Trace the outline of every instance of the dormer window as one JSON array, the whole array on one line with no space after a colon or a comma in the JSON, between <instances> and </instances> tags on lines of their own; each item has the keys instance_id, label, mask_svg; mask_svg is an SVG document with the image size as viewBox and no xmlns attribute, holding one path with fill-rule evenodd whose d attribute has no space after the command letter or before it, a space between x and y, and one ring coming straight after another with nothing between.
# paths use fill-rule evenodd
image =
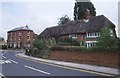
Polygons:
<instances>
[{"instance_id":1,"label":"dormer window","mask_svg":"<svg viewBox=\"0 0 120 78\"><path fill-rule=\"evenodd\" d=\"M85 19L82 21L86 22L89 22L89 19Z\"/></svg>"}]
</instances>

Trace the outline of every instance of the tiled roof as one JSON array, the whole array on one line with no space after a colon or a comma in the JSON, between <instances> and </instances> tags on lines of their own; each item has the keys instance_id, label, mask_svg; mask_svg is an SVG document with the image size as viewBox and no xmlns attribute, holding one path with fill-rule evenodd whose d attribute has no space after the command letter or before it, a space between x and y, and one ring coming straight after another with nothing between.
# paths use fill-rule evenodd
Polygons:
<instances>
[{"instance_id":1,"label":"tiled roof","mask_svg":"<svg viewBox=\"0 0 120 78\"><path fill-rule=\"evenodd\" d=\"M34 30L32 30L27 26L23 26L25 27L18 27L13 29L7 32L18 31L25 30L32 31Z\"/></svg>"}]
</instances>

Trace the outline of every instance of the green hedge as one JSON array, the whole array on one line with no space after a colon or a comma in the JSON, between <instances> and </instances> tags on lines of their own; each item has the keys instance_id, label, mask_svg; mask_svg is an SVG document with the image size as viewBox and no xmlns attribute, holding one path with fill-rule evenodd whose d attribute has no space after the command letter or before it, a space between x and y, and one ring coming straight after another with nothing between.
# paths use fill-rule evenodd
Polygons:
<instances>
[{"instance_id":1,"label":"green hedge","mask_svg":"<svg viewBox=\"0 0 120 78\"><path fill-rule=\"evenodd\" d=\"M31 56L42 58L47 59L49 58L49 50L47 49L39 50L36 48L29 48L28 50L27 48L25 54Z\"/></svg>"},{"instance_id":2,"label":"green hedge","mask_svg":"<svg viewBox=\"0 0 120 78\"><path fill-rule=\"evenodd\" d=\"M0 49L7 49L7 45L0 45Z\"/></svg>"},{"instance_id":3,"label":"green hedge","mask_svg":"<svg viewBox=\"0 0 120 78\"><path fill-rule=\"evenodd\" d=\"M0 45L0 49L2 49L2 45Z\"/></svg>"},{"instance_id":4,"label":"green hedge","mask_svg":"<svg viewBox=\"0 0 120 78\"><path fill-rule=\"evenodd\" d=\"M49 49L56 51L78 51L91 52L98 52L96 51L105 52L120 52L120 50L115 48L108 49L106 48L96 48L98 47L87 48L84 46L54 46L56 47L52 47Z\"/></svg>"},{"instance_id":5,"label":"green hedge","mask_svg":"<svg viewBox=\"0 0 120 78\"><path fill-rule=\"evenodd\" d=\"M78 39L66 38L61 38L57 41L57 45L68 46L80 46L80 41L76 40Z\"/></svg>"},{"instance_id":6,"label":"green hedge","mask_svg":"<svg viewBox=\"0 0 120 78\"><path fill-rule=\"evenodd\" d=\"M57 46L49 48L52 50L65 51L86 51L88 49L86 47L82 46Z\"/></svg>"}]
</instances>

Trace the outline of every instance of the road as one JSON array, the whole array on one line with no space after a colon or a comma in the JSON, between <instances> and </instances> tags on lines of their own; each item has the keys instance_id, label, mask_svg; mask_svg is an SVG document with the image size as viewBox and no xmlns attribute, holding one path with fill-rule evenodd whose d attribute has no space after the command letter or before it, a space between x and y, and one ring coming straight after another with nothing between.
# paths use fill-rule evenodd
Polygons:
<instances>
[{"instance_id":1,"label":"road","mask_svg":"<svg viewBox=\"0 0 120 78\"><path fill-rule=\"evenodd\" d=\"M1 75L8 76L100 76L102 75L94 74L96 73L84 72L79 70L75 70L62 67L50 65L42 63L40 63L32 61L26 59L20 58L16 56L17 53L21 53L20 52L3 50L4 51L0 51L2 58L1 60L0 58L0 64L2 67L2 72L0 72L1 73L3 74Z\"/></svg>"}]
</instances>

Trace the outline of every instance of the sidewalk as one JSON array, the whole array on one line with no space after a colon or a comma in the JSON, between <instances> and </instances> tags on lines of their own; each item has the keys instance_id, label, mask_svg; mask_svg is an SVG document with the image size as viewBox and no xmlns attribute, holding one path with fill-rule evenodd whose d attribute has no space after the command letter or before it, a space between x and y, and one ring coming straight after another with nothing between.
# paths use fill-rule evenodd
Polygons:
<instances>
[{"instance_id":1,"label":"sidewalk","mask_svg":"<svg viewBox=\"0 0 120 78\"><path fill-rule=\"evenodd\" d=\"M78 69L86 70L100 73L107 74L116 75L120 75L119 70L120 72L120 68L118 71L118 69L105 67L92 65L84 64L74 63L68 62L58 61L52 60L42 59L38 58L25 55L22 53L18 54L17 55L17 56L28 59L32 60L46 63L53 64L61 66L73 68Z\"/></svg>"}]
</instances>

